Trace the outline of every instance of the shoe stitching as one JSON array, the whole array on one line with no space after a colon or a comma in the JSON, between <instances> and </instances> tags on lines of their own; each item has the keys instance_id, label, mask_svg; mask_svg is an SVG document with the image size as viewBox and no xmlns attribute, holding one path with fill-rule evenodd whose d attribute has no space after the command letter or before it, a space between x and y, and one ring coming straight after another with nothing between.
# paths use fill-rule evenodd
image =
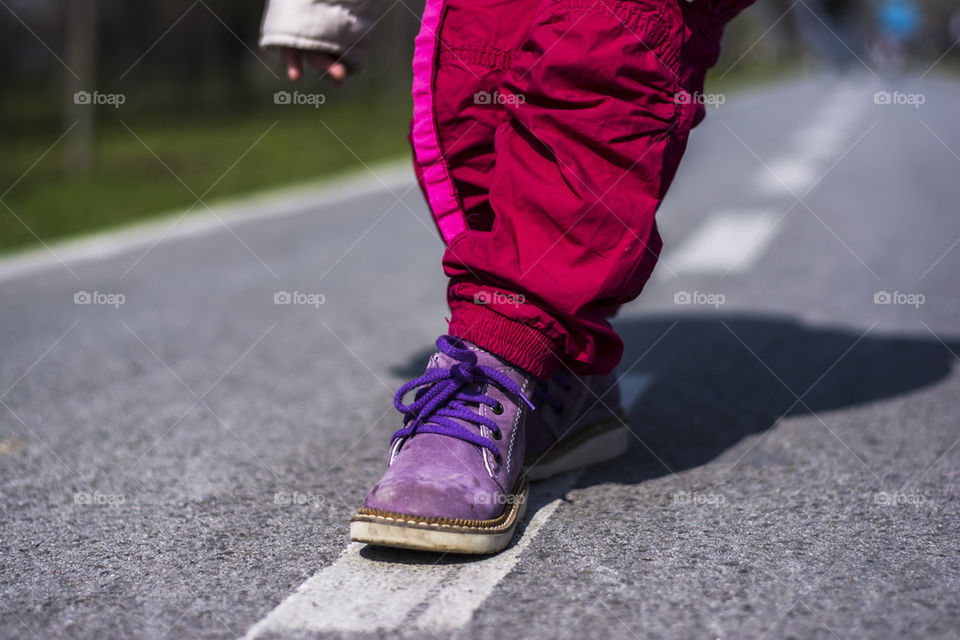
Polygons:
<instances>
[{"instance_id":1,"label":"shoe stitching","mask_svg":"<svg viewBox=\"0 0 960 640\"><path fill-rule=\"evenodd\" d=\"M506 473L509 476L513 456L512 454L516 437L519 422L524 410L523 406L519 403L517 405L517 410L512 430L510 444L508 449ZM521 390L525 397L530 382L530 378L525 378L524 384Z\"/></svg>"},{"instance_id":2,"label":"shoe stitching","mask_svg":"<svg viewBox=\"0 0 960 640\"><path fill-rule=\"evenodd\" d=\"M473 519L438 517L423 517L366 507L361 507L351 521L365 521L365 517L373 517L379 520L387 520L409 524L446 528L465 528L494 529L501 528L517 513L521 503L526 500L528 490L521 478L515 487L515 491L510 496L513 500L509 508L496 518L484 520Z\"/></svg>"}]
</instances>

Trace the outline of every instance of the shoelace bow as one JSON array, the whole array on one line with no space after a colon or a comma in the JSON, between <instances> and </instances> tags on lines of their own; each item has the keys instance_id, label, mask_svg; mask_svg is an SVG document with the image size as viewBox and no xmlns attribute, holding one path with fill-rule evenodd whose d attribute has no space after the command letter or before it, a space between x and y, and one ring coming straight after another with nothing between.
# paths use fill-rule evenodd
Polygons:
<instances>
[{"instance_id":1,"label":"shoelace bow","mask_svg":"<svg viewBox=\"0 0 960 640\"><path fill-rule=\"evenodd\" d=\"M424 375L405 384L396 393L394 405L404 416L404 427L395 432L391 442L419 433L433 433L457 438L489 449L498 461L502 458L499 449L494 441L473 432L458 420L468 423L485 426L492 431L495 440L502 436L499 428L491 418L479 415L478 406L485 405L495 409L501 404L497 400L479 391L487 383L492 383L509 395L518 397L533 410L534 406L516 383L504 374L492 368L477 364L476 354L455 338L442 335L436 342L439 351L459 362L449 368L428 369ZM413 403L403 404L404 395L416 389Z\"/></svg>"}]
</instances>

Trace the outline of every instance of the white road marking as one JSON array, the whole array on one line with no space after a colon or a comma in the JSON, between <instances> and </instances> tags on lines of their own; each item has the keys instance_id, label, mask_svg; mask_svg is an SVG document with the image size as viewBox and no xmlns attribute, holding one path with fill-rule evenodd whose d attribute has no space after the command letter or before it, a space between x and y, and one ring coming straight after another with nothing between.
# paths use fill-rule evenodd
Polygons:
<instances>
[{"instance_id":1,"label":"white road marking","mask_svg":"<svg viewBox=\"0 0 960 640\"><path fill-rule=\"evenodd\" d=\"M265 633L351 631L391 630L401 627L426 630L432 633L454 631L468 622L477 607L484 602L499 582L516 564L522 551L528 547L561 502L558 497L537 510L514 545L499 554L486 558L448 564L412 564L365 558L359 553L367 546L361 543L350 543L337 561L308 580L280 605L248 631L244 638L250 640ZM580 476L580 472L573 472L536 486L535 491L541 492L545 484L560 495L569 490ZM394 559L403 559L404 551L387 551ZM410 554L422 559L425 554Z\"/></svg>"},{"instance_id":2,"label":"white road marking","mask_svg":"<svg viewBox=\"0 0 960 640\"><path fill-rule=\"evenodd\" d=\"M845 87L836 91L818 111L807 125L795 132L791 140L791 151L785 156L772 160L758 170L756 177L757 187L763 195L800 197L819 178L826 160L842 152L842 146L851 127L860 115L867 102L866 93L856 87Z\"/></svg>"},{"instance_id":3,"label":"white road marking","mask_svg":"<svg viewBox=\"0 0 960 640\"><path fill-rule=\"evenodd\" d=\"M487 599L497 585L516 565L523 550L527 548L561 503L563 498L558 497L537 511L515 545L504 552L483 561L452 568L455 572L450 582L431 599L428 608L416 619L415 627L432 632L457 630L467 624L472 617L475 609ZM554 487L563 494L581 477L581 470L564 475Z\"/></svg>"},{"instance_id":4,"label":"white road marking","mask_svg":"<svg viewBox=\"0 0 960 640\"><path fill-rule=\"evenodd\" d=\"M827 160L841 153L849 130L867 104L866 93L858 87L844 87L834 92L806 126L792 136L790 153L758 167L755 183L762 196L800 197L821 177ZM774 238L779 226L773 213L769 211L729 211L715 214L676 250L667 253L664 259L665 267L655 272L656 277L662 280L686 274L722 274L745 271L750 268Z\"/></svg>"},{"instance_id":5,"label":"white road marking","mask_svg":"<svg viewBox=\"0 0 960 640\"><path fill-rule=\"evenodd\" d=\"M637 401L650 386L653 380L653 373L628 373L619 379L622 406L625 410L629 411Z\"/></svg>"},{"instance_id":6,"label":"white road marking","mask_svg":"<svg viewBox=\"0 0 960 640\"><path fill-rule=\"evenodd\" d=\"M309 579L274 610L248 630L243 640L251 640L265 634L339 632L368 632L403 628L411 631L419 629L432 634L454 632L468 623L476 610L490 595L498 584L517 564L523 551L528 548L561 503L563 497L581 476L582 471L574 471L534 485L527 525L513 546L492 557L443 564L444 556L436 556L438 564L402 562L405 558L423 559L430 556L388 549L380 559L366 558L360 553L367 545L351 542L336 561ZM621 381L622 398L626 408L632 406L653 380L649 373L626 374Z\"/></svg>"},{"instance_id":7,"label":"white road marking","mask_svg":"<svg viewBox=\"0 0 960 640\"><path fill-rule=\"evenodd\" d=\"M200 205L195 213L187 214L177 222L180 212L160 216L157 220L63 242L49 243L49 248L42 247L0 258L0 282L39 272L62 267L61 261L69 265L106 258L151 245L160 237L162 242L227 231L224 221L232 227L262 220L315 212L319 209L388 190L402 190L415 182L412 167L408 161L392 162L330 178L317 184L271 191L228 202L211 205L212 213Z\"/></svg>"},{"instance_id":8,"label":"white road marking","mask_svg":"<svg viewBox=\"0 0 960 640\"><path fill-rule=\"evenodd\" d=\"M703 226L674 251L665 255L664 262L667 268L660 270L661 278L692 274L719 274L744 271L753 265L776 234L776 215L770 211L721 211L711 216Z\"/></svg>"},{"instance_id":9,"label":"white road marking","mask_svg":"<svg viewBox=\"0 0 960 640\"><path fill-rule=\"evenodd\" d=\"M769 163L758 176L759 188L762 193L772 195L788 195L799 196L810 186L817 177L816 168L812 158L796 156L792 156Z\"/></svg>"},{"instance_id":10,"label":"white road marking","mask_svg":"<svg viewBox=\"0 0 960 640\"><path fill-rule=\"evenodd\" d=\"M844 133L831 124L827 123L822 123L818 126L800 130L791 140L791 145L801 157L808 158L814 161L820 161L837 155L842 152L842 146L845 137Z\"/></svg>"}]
</instances>

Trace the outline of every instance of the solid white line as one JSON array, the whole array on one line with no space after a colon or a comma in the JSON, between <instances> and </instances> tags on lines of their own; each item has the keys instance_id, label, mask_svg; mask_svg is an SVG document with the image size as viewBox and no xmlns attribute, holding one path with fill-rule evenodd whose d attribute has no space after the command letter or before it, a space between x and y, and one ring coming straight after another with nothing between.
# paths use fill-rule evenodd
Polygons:
<instances>
[{"instance_id":1,"label":"solid white line","mask_svg":"<svg viewBox=\"0 0 960 640\"><path fill-rule=\"evenodd\" d=\"M239 199L211 205L212 212L200 206L196 212L185 215L181 212L162 215L155 220L72 240L49 244L49 248L38 248L0 258L0 282L68 265L110 257L161 242L227 231L225 223L233 227L263 220L316 212L320 209L380 192L401 190L413 184L415 180L410 160L386 163L332 177L311 185L269 191Z\"/></svg>"},{"instance_id":2,"label":"solid white line","mask_svg":"<svg viewBox=\"0 0 960 640\"><path fill-rule=\"evenodd\" d=\"M776 234L775 213L768 211L721 211L711 216L704 225L675 250L664 257L666 267L660 272L669 276L693 274L719 274L745 271L756 261Z\"/></svg>"},{"instance_id":3,"label":"solid white line","mask_svg":"<svg viewBox=\"0 0 960 640\"><path fill-rule=\"evenodd\" d=\"M563 498L557 498L538 510L513 547L482 562L469 564L458 567L452 581L430 599L428 608L416 619L415 626L431 633L458 630L469 622L476 608L486 600L500 581L510 572L517 563L523 550L527 548L561 503ZM556 482L554 489L562 494L569 490L581 475L582 470L567 474Z\"/></svg>"},{"instance_id":4,"label":"solid white line","mask_svg":"<svg viewBox=\"0 0 960 640\"><path fill-rule=\"evenodd\" d=\"M517 564L523 551L527 549L562 502L563 497L581 476L582 471L574 471L535 485L531 495L531 517L514 545L499 554L487 558L444 564L417 564L365 558L360 553L366 545L351 542L336 561L309 579L282 603L248 630L243 640L252 640L264 634L389 631L402 627L408 630L421 630L431 634L454 632L467 624L476 610L490 595L499 583ZM621 381L624 407L632 406L652 381L652 376L644 373L626 374ZM391 550L392 557L400 559L405 552Z\"/></svg>"},{"instance_id":5,"label":"solid white line","mask_svg":"<svg viewBox=\"0 0 960 640\"><path fill-rule=\"evenodd\" d=\"M464 625L502 579L516 564L522 551L528 547L561 502L559 497L537 510L514 546L494 556L462 563L419 565L368 559L359 554L366 544L350 543L337 561L308 580L293 594L247 632L244 638L250 640L266 633L353 631L393 630L401 626L426 630L432 633L452 631ZM562 495L574 484L581 472L575 472L552 479L553 488ZM411 614L423 605L427 607L418 615Z\"/></svg>"}]
</instances>

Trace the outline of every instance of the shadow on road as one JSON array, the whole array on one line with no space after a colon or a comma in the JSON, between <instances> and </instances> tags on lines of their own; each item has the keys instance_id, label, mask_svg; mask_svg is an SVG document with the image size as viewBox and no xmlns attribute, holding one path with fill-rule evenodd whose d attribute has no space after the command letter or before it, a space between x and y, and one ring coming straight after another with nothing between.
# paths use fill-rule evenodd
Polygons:
<instances>
[{"instance_id":1,"label":"shadow on road","mask_svg":"<svg viewBox=\"0 0 960 640\"><path fill-rule=\"evenodd\" d=\"M628 452L615 463L596 467L579 481L579 487L602 483L634 484L708 463L749 435L761 433L773 427L781 417L816 414L896 397L931 385L949 375L954 357L950 351L960 354L960 341L952 340L943 345L936 337L920 338L808 325L784 316L710 314L701 316L658 316L614 322L627 347L619 371L652 375L651 385L633 407L628 407L630 428L637 436ZM550 482L534 485L526 520L557 496ZM406 379L420 375L432 350L424 350L390 372ZM430 560L405 554L378 550L370 556L387 561L420 563ZM444 561L463 562L470 558L452 557Z\"/></svg>"},{"instance_id":2,"label":"shadow on road","mask_svg":"<svg viewBox=\"0 0 960 640\"><path fill-rule=\"evenodd\" d=\"M921 338L803 324L789 317L709 314L704 316L658 317L622 321L614 324L627 345L620 369L651 374L654 381L634 407L629 407L630 426L639 440L627 455L641 467L655 466L655 476L668 472L657 458L675 472L708 463L747 436L771 429L781 417L815 414L892 398L933 384L947 376L960 345L955 339L945 345L932 335ZM622 483L641 481L651 476L643 472L637 477L607 478Z\"/></svg>"}]
</instances>

